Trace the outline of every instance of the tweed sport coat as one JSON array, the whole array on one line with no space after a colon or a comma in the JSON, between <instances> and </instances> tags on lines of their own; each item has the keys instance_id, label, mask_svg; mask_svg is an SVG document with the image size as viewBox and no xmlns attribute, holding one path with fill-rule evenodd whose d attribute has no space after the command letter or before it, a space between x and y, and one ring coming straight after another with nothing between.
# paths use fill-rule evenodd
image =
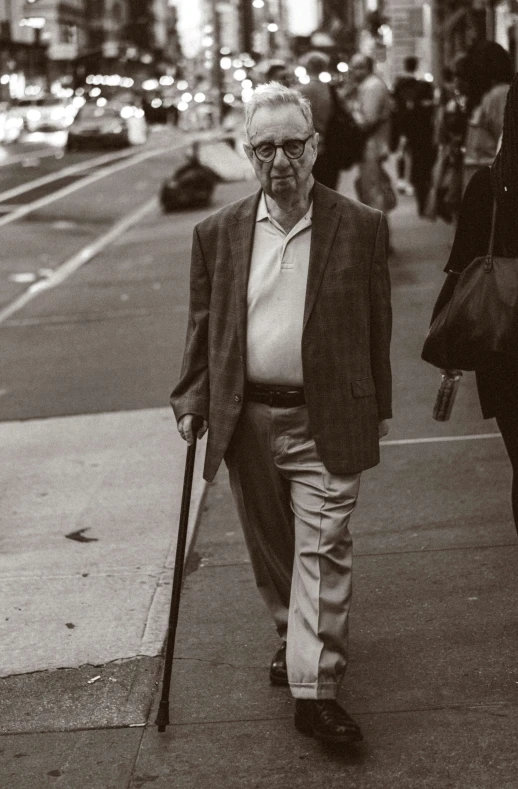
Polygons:
<instances>
[{"instance_id":1,"label":"tweed sport coat","mask_svg":"<svg viewBox=\"0 0 518 789\"><path fill-rule=\"evenodd\" d=\"M379 462L378 421L391 417L391 375L389 351L391 331L390 283L387 261L388 229L384 215L315 182L313 193L313 220L301 350L305 393L310 424L320 457L331 474L350 474L372 467ZM242 409L246 371L247 288L259 192L225 207L198 224L194 229L190 281L190 302L186 342L180 379L170 398L177 419L188 413L201 414L209 423L204 478L211 482L224 457Z\"/></svg>"}]
</instances>

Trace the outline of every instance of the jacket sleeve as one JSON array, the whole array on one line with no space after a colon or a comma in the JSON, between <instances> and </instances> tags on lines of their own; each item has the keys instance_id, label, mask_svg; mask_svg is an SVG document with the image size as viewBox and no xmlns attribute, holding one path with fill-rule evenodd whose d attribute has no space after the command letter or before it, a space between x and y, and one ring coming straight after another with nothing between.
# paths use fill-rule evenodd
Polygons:
<instances>
[{"instance_id":1,"label":"jacket sleeve","mask_svg":"<svg viewBox=\"0 0 518 789\"><path fill-rule=\"evenodd\" d=\"M381 213L379 221L371 268L370 283L370 344L371 368L376 390L379 420L392 418L392 385L390 355L390 347L392 324L391 295L390 278L387 259L388 253L388 224L385 216Z\"/></svg>"},{"instance_id":2,"label":"jacket sleeve","mask_svg":"<svg viewBox=\"0 0 518 789\"><path fill-rule=\"evenodd\" d=\"M177 421L186 414L199 414L208 420L209 402L208 344L208 333L211 287L197 228L195 228L193 235L190 275L190 296L187 332L180 379L173 391L170 399Z\"/></svg>"},{"instance_id":3,"label":"jacket sleeve","mask_svg":"<svg viewBox=\"0 0 518 789\"><path fill-rule=\"evenodd\" d=\"M489 168L485 167L475 173L472 177L467 187L461 203L455 236L448 262L445 268L446 272L452 271L460 273L477 257L487 253L491 221L491 213L493 201Z\"/></svg>"}]
</instances>

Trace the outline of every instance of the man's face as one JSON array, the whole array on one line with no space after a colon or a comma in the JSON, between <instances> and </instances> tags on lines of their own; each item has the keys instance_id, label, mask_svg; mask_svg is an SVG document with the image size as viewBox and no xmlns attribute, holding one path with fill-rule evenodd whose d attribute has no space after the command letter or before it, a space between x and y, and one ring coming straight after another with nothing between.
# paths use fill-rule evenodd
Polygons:
<instances>
[{"instance_id":1,"label":"man's face","mask_svg":"<svg viewBox=\"0 0 518 789\"><path fill-rule=\"evenodd\" d=\"M354 81L359 84L365 80L369 74L369 66L363 57L359 56L353 58L351 62L351 73Z\"/></svg>"},{"instance_id":2,"label":"man's face","mask_svg":"<svg viewBox=\"0 0 518 789\"><path fill-rule=\"evenodd\" d=\"M279 198L283 200L289 199L305 192L317 154L318 133L311 135L307 122L299 108L293 105L287 105L282 107L258 109L253 116L249 132L249 142L243 146L265 193L274 199ZM253 149L264 143L283 144L290 140L304 140L308 137L302 156L296 159L290 159L280 147L276 149L274 158L269 162L263 162L258 159Z\"/></svg>"}]
</instances>

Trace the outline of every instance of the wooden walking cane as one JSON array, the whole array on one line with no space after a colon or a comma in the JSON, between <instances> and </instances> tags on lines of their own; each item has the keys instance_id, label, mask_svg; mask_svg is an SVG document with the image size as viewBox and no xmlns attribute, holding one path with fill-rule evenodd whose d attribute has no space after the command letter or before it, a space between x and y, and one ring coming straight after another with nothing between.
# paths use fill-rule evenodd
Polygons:
<instances>
[{"instance_id":1,"label":"wooden walking cane","mask_svg":"<svg viewBox=\"0 0 518 789\"><path fill-rule=\"evenodd\" d=\"M186 545L189 513L198 431L202 426L203 420L202 416L195 415L192 422L193 442L187 449L186 461L180 515L173 580L171 601L163 675L162 694L155 722L159 732L165 732L166 727L169 723L169 698L173 659L182 583Z\"/></svg>"}]
</instances>

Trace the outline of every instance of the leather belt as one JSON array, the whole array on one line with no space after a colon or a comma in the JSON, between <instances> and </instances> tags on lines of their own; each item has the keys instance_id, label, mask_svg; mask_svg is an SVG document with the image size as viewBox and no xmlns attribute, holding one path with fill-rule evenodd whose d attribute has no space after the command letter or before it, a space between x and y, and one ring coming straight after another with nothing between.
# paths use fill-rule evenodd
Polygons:
<instances>
[{"instance_id":1,"label":"leather belt","mask_svg":"<svg viewBox=\"0 0 518 789\"><path fill-rule=\"evenodd\" d=\"M261 403L273 407L284 408L297 407L305 404L305 398L304 389L301 387L271 384L259 384L248 382L245 385L245 399L249 401Z\"/></svg>"}]
</instances>

